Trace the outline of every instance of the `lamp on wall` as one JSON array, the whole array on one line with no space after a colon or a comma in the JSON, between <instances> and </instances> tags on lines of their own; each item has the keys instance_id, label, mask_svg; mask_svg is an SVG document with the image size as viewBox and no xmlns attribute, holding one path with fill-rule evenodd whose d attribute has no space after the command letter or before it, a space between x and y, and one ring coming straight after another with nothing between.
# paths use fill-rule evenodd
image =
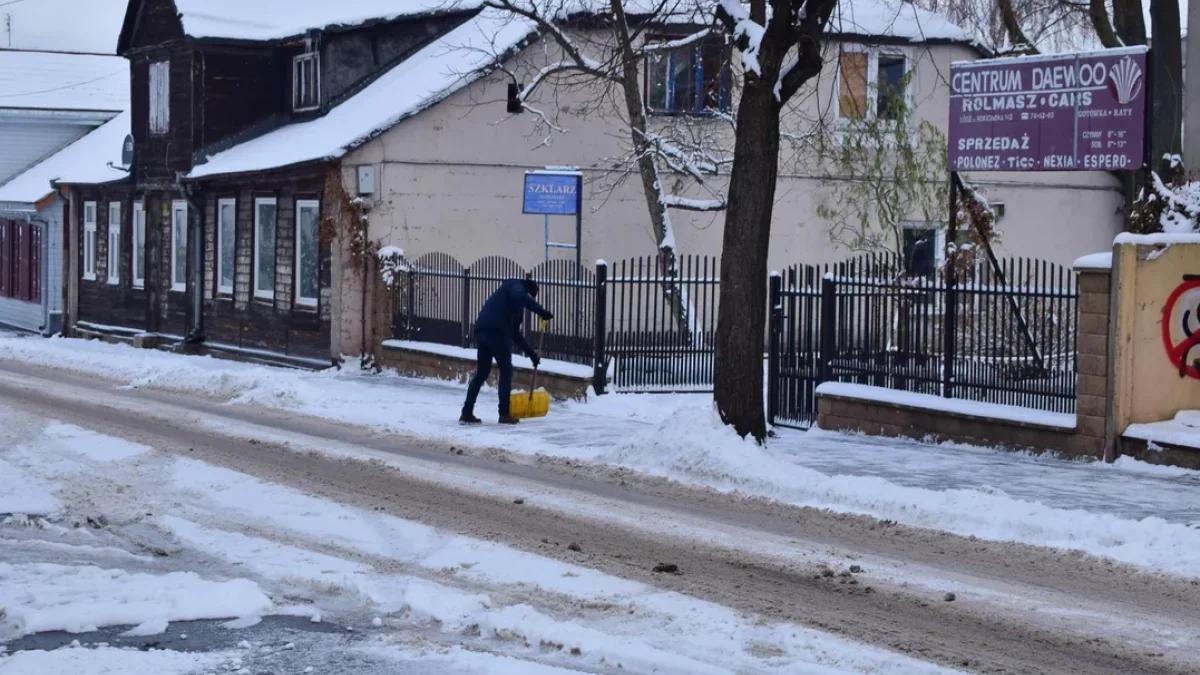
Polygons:
<instances>
[{"instance_id":1,"label":"lamp on wall","mask_svg":"<svg viewBox=\"0 0 1200 675\"><path fill-rule=\"evenodd\" d=\"M508 83L507 113L512 114L519 114L524 112L524 105L520 99L520 95L523 85L516 83Z\"/></svg>"}]
</instances>

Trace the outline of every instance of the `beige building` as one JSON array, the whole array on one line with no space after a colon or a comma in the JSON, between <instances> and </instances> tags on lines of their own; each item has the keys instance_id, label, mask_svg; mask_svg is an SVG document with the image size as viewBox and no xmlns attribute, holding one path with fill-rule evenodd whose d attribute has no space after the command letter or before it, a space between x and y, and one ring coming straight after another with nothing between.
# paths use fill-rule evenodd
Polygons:
<instances>
[{"instance_id":1,"label":"beige building","mask_svg":"<svg viewBox=\"0 0 1200 675\"><path fill-rule=\"evenodd\" d=\"M579 168L584 180L581 258L585 265L655 255L658 249L639 180L627 158L630 132L621 121L621 93L575 77L538 88L527 101L532 111L510 116L506 111L511 81L530 83L542 68L563 59L553 39L539 38L532 24L486 9L410 57L318 119L287 126L209 156L191 171L191 179L265 171L306 162L340 162L345 188L369 204L367 238L383 246L400 247L410 261L433 251L450 254L466 266L485 256L503 256L529 268L547 257L545 219L521 213L525 172L551 166ZM821 205L845 209L849 177L816 161L815 130L835 152L849 125L870 123L890 107L880 97L881 86L903 91L913 134L922 122L944 132L949 114L949 64L983 57L957 26L909 4L863 0L841 4L824 71L788 104L783 123L787 136L778 180L770 256L771 267L840 261L854 254L847 235L832 236L831 220L822 216ZM1106 248L1121 227L1119 182L1106 173L970 174L1002 210L1000 255L1037 257L1066 265L1081 255ZM647 56L643 85L652 124L663 135L700 139L718 170L700 185L683 172L663 171L660 179L671 195L720 201L734 142L727 117L740 77L736 50L721 43L702 40ZM362 342L363 302L372 303L344 236L333 244L333 353L357 353ZM673 236L677 253L719 256L724 214L671 209ZM940 245L944 204L928 207L933 222L911 203L887 247L906 253L920 238ZM573 242L574 218L551 217L550 241ZM673 26L648 40L672 40L700 29ZM585 47L604 40L604 35L576 35ZM932 176L944 181L943 159L934 158ZM554 249L551 257L573 257L572 251Z\"/></svg>"},{"instance_id":2,"label":"beige building","mask_svg":"<svg viewBox=\"0 0 1200 675\"><path fill-rule=\"evenodd\" d=\"M585 177L582 260L615 260L654 254L657 248L637 175L614 186L628 163L611 159L624 155L627 132L614 115L593 110L596 93L579 88L544 89L533 105L549 114L555 106L562 132L547 130L530 114L507 117L503 108L508 80L498 73L462 89L439 104L407 120L346 156L342 162L348 177L359 164L373 166L379 183L371 218L371 238L403 249L410 259L433 250L450 253L466 264L486 255L503 255L527 266L543 261L545 239L543 217L522 214L523 173L547 166L579 166ZM1121 229L1121 195L1117 178L1105 173L971 173L993 203L1003 204L1001 255L1038 257L1065 264L1086 253L1105 248ZM831 46L827 68L789 117L795 131L818 124L837 130L841 82L858 50L864 50L872 83L883 59L901 59L910 79L907 93L918 121L926 121L945 131L948 115L948 71L952 61L980 58L978 51L963 43L921 43L874 45L857 42L840 45L850 55L838 68L837 47ZM845 179L829 178L785 149L777 190L770 258L772 267L840 260L852 253L831 240L831 222L818 216L818 205L838 197L835 184ZM679 254L719 255L724 215L671 210ZM560 57L542 41L520 52L518 70L533 72ZM720 134L731 155L732 141L725 120L695 116L685 123ZM575 223L569 218L551 218L551 239L570 242ZM707 182L719 196L725 177L716 175ZM692 181L681 175L668 175L667 181L691 187ZM692 186L685 196L709 199L713 196ZM653 120L662 125L680 124L676 115ZM923 217L913 213L914 228Z\"/></svg>"}]
</instances>

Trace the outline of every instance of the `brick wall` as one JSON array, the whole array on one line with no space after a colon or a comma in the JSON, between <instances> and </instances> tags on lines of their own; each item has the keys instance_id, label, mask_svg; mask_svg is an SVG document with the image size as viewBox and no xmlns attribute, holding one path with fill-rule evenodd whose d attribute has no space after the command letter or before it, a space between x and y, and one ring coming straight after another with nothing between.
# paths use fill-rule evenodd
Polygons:
<instances>
[{"instance_id":1,"label":"brick wall","mask_svg":"<svg viewBox=\"0 0 1200 675\"><path fill-rule=\"evenodd\" d=\"M382 346L379 361L380 366L394 369L401 374L422 377L429 377L466 383L474 372L477 364L472 360L389 346ZM591 378L577 378L546 373L539 370L537 384L539 389L544 388L556 399L586 400L586 391L591 384ZM531 380L531 369L515 367L513 389L527 389ZM495 386L498 375L497 369L493 367L489 383ZM482 401L478 409L487 409Z\"/></svg>"},{"instance_id":2,"label":"brick wall","mask_svg":"<svg viewBox=\"0 0 1200 675\"><path fill-rule=\"evenodd\" d=\"M1002 446L1011 449L1058 452L1065 454L1074 454L1074 431L1028 423L978 417L955 413L826 395L822 395L818 402L818 427L822 429L859 432L867 434L909 438L934 442L950 441L974 445Z\"/></svg>"},{"instance_id":3,"label":"brick wall","mask_svg":"<svg viewBox=\"0 0 1200 675\"><path fill-rule=\"evenodd\" d=\"M1111 270L1080 270L1078 279L1079 299L1079 312L1077 334L1077 437L1074 441L1076 453L1100 457L1106 456L1106 448L1112 445L1106 442L1106 425L1110 359L1109 348L1110 300Z\"/></svg>"}]
</instances>

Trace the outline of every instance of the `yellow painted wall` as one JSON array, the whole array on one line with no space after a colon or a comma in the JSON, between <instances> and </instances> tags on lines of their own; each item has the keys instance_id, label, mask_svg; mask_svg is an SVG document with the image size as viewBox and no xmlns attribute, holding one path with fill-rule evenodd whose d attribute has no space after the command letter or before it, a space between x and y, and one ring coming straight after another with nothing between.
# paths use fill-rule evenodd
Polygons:
<instances>
[{"instance_id":1,"label":"yellow painted wall","mask_svg":"<svg viewBox=\"0 0 1200 675\"><path fill-rule=\"evenodd\" d=\"M1184 351L1177 346L1188 343L1187 330L1195 335L1195 347L1191 349L1186 360L1190 364L1200 358L1200 241L1189 242L1164 235L1146 237L1120 237L1114 248L1114 288L1116 312L1113 318L1114 340L1111 369L1114 398L1114 427L1119 435L1128 424L1170 420L1181 409L1200 409L1200 370L1189 366L1184 376L1180 376L1178 354ZM1164 320L1170 344L1176 349L1170 351L1164 336Z\"/></svg>"}]
</instances>

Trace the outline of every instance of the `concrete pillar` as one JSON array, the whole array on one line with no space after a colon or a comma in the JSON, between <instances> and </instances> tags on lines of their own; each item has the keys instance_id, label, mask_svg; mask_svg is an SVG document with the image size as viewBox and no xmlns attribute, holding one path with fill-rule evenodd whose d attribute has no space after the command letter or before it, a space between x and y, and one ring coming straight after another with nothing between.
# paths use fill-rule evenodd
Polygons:
<instances>
[{"instance_id":1,"label":"concrete pillar","mask_svg":"<svg viewBox=\"0 0 1200 675\"><path fill-rule=\"evenodd\" d=\"M1186 28L1189 39L1185 42L1184 64L1185 75L1183 104L1184 112L1184 164L1193 170L1200 168L1200 0L1188 0L1188 14Z\"/></svg>"}]
</instances>

